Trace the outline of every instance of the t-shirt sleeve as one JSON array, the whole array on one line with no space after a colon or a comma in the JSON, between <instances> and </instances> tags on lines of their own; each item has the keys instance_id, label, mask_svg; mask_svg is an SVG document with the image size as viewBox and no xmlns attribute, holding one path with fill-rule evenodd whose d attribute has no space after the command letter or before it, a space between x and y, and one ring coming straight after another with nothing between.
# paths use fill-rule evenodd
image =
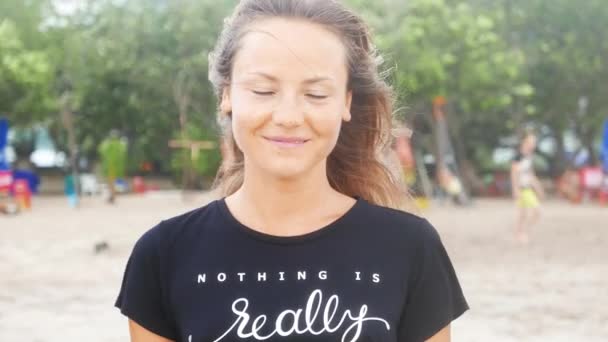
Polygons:
<instances>
[{"instance_id":1,"label":"t-shirt sleeve","mask_svg":"<svg viewBox=\"0 0 608 342\"><path fill-rule=\"evenodd\" d=\"M425 220L420 244L414 273L408 282L408 288L406 296L406 301L399 328L399 342L423 342L430 338L468 310L468 305L465 299L454 269L447 253L436 230Z\"/></svg>"},{"instance_id":2,"label":"t-shirt sleeve","mask_svg":"<svg viewBox=\"0 0 608 342\"><path fill-rule=\"evenodd\" d=\"M160 243L160 224L147 232L137 241L129 258L125 270L121 288L115 306L120 309L121 313L153 333L172 340L176 340L176 329L170 318L164 298L161 272Z\"/></svg>"}]
</instances>

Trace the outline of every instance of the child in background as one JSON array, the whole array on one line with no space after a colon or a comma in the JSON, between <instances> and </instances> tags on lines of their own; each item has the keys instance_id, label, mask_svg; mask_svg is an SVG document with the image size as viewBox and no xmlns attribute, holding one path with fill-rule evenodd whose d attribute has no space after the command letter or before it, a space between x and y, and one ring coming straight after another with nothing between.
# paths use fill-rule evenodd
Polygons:
<instances>
[{"instance_id":1,"label":"child in background","mask_svg":"<svg viewBox=\"0 0 608 342\"><path fill-rule=\"evenodd\" d=\"M529 229L538 221L540 214L540 198L544 198L544 192L540 183L533 169L533 158L537 143L537 137L532 133L528 131L522 140L518 154L512 163L511 171L512 191L514 198L519 209L519 216L515 228L515 237L521 243L526 245L529 241Z\"/></svg>"}]
</instances>

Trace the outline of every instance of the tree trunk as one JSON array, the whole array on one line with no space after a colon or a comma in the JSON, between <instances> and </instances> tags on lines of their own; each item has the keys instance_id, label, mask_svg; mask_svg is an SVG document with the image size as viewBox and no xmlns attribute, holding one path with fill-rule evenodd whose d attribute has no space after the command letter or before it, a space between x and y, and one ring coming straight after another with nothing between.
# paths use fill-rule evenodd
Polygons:
<instances>
[{"instance_id":1,"label":"tree trunk","mask_svg":"<svg viewBox=\"0 0 608 342\"><path fill-rule=\"evenodd\" d=\"M552 164L551 162L551 177L554 178L559 176L566 170L572 167L571 163L568 160L566 155L564 139L565 139L563 131L556 131L556 141L557 145L556 148L556 154Z\"/></svg>"},{"instance_id":2,"label":"tree trunk","mask_svg":"<svg viewBox=\"0 0 608 342\"><path fill-rule=\"evenodd\" d=\"M188 113L190 105L190 91L191 87L187 80L187 76L182 72L180 72L173 84L173 92L174 100L178 108L179 121L180 127L180 135L183 142L188 139L186 130L188 121ZM182 190L184 199L187 190L190 184L190 179L192 175L192 159L187 150L183 155L182 165L183 163L182 172Z\"/></svg>"}]
</instances>

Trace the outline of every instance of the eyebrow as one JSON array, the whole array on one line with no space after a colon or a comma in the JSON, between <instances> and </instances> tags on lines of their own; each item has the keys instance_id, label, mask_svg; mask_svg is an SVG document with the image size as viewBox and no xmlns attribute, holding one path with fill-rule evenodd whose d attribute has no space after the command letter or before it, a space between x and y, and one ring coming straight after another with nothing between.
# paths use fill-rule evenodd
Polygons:
<instances>
[{"instance_id":1,"label":"eyebrow","mask_svg":"<svg viewBox=\"0 0 608 342\"><path fill-rule=\"evenodd\" d=\"M311 84L326 81L333 81L333 78L328 77L318 76L319 77L315 77L308 79L304 80L304 83L309 84ZM250 72L247 74L259 76L274 82L278 82L279 81L276 77L266 73L262 72Z\"/></svg>"}]
</instances>

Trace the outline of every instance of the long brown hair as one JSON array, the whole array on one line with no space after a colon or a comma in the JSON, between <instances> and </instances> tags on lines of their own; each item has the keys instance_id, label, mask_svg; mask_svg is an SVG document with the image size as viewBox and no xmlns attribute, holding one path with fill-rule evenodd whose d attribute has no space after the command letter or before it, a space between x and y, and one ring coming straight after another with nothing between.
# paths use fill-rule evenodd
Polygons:
<instances>
[{"instance_id":1,"label":"long brown hair","mask_svg":"<svg viewBox=\"0 0 608 342\"><path fill-rule=\"evenodd\" d=\"M219 101L225 88L229 86L233 61L239 47L239 39L251 23L262 18L281 17L303 19L323 26L339 36L346 47L348 62L348 89L352 91L351 121L343 123L336 147L329 156L327 162L327 174L329 182L334 189L346 195L360 197L372 203L395 208L404 208L409 203L407 193L396 172L391 172L386 161L390 152L393 99L392 91L379 72L381 59L371 42L369 29L361 18L335 0L242 0L231 17L227 19L214 51L210 55L210 67L209 76ZM244 180L244 157L235 142L230 129L230 112L218 117L223 130L224 158L216 179L215 186L222 196L228 196L239 189Z\"/></svg>"}]
</instances>

